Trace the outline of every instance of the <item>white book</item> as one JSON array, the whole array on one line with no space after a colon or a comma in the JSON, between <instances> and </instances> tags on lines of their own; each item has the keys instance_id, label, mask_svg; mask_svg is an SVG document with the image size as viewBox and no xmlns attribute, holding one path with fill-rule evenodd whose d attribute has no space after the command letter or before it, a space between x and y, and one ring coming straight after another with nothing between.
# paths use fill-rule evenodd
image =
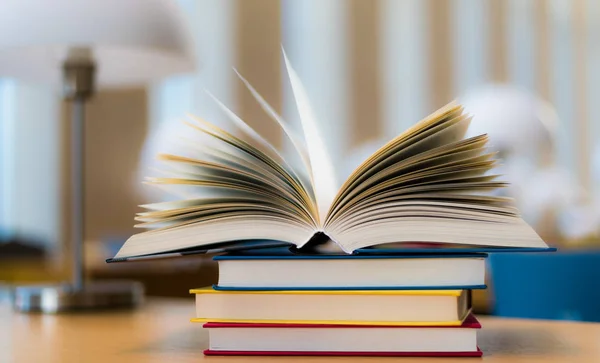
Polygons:
<instances>
[{"instance_id":1,"label":"white book","mask_svg":"<svg viewBox=\"0 0 600 363\"><path fill-rule=\"evenodd\" d=\"M341 352L345 354L354 353L420 353L424 355L435 352L450 353L478 353L477 340L477 330L482 327L472 314L461 327L417 327L357 326L309 325L287 324L283 325L267 324L207 323L203 326L209 331L209 353L216 354L223 352L241 352L245 354L252 352L278 352L289 354L305 352L313 354Z\"/></svg>"},{"instance_id":2,"label":"white book","mask_svg":"<svg viewBox=\"0 0 600 363\"><path fill-rule=\"evenodd\" d=\"M219 276L217 289L274 289L283 290L306 289L452 289L464 289L485 288L485 255L480 255L468 257L447 255L443 256L423 256L415 255L393 256L231 256L225 255L213 258L218 262Z\"/></svg>"}]
</instances>

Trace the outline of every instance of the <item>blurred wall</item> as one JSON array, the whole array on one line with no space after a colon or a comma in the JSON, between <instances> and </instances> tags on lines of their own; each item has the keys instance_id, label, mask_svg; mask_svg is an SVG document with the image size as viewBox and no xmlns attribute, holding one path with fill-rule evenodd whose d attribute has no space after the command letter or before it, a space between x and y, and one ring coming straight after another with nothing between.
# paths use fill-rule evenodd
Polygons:
<instances>
[{"instance_id":1,"label":"blurred wall","mask_svg":"<svg viewBox=\"0 0 600 363\"><path fill-rule=\"evenodd\" d=\"M84 175L85 185L85 241L97 241L112 237L121 239L136 232L133 227L133 218L138 210L137 205L141 203L140 194L134 191L140 186L133 182L137 171L142 144L146 135L148 114L147 90L141 89L99 90L86 105L85 152L85 171ZM63 102L61 111L62 143L61 197L62 203L61 216L70 216L70 190L71 186L70 171L70 140L71 108L69 102ZM70 219L62 218L60 242L66 252L70 250Z\"/></svg>"},{"instance_id":2,"label":"blurred wall","mask_svg":"<svg viewBox=\"0 0 600 363\"><path fill-rule=\"evenodd\" d=\"M50 87L9 80L0 81L0 240L27 240L30 244L39 245L55 244L60 237L60 215L56 209L61 202L58 191L60 187L60 177L58 171L61 160L59 151L62 139L58 117L59 108L57 100L57 92Z\"/></svg>"},{"instance_id":3,"label":"blurred wall","mask_svg":"<svg viewBox=\"0 0 600 363\"><path fill-rule=\"evenodd\" d=\"M191 103L162 116L162 120L190 111L206 114L208 119L218 122L223 118L205 98L203 87L212 90L257 129L269 133L263 114L234 77L231 67L235 67L279 110L293 122L296 117L281 62L280 44L285 48L290 59L305 83L324 131L332 135L330 148L337 158L343 159L351 148L371 139L390 138L449 101L474 88L490 82L507 83L541 96L556 106L560 119L554 157L584 185L591 189L590 154L600 131L599 115L590 102L600 91L594 82L600 75L599 33L600 3L588 0L400 0L347 1L341 0L250 0L200 1L182 0L181 3L194 27L198 58L198 73L186 90L174 89L173 93L192 95Z\"/></svg>"}]
</instances>

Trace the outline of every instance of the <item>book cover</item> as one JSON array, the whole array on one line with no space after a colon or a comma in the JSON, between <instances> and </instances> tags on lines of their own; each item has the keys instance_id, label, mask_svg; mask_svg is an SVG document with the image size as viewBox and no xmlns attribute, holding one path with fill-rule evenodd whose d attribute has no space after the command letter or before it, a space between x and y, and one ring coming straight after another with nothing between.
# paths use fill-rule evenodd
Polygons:
<instances>
[{"instance_id":1,"label":"book cover","mask_svg":"<svg viewBox=\"0 0 600 363\"><path fill-rule=\"evenodd\" d=\"M461 326L465 320L471 313L471 296L470 291L466 291L466 295L462 295L466 290L292 290L270 291L255 290L249 291L225 291L215 290L209 286L205 288L195 289L190 290L190 294L250 294L283 295L367 295L371 296L375 295L386 296L400 295L409 296L437 296L461 298L465 296L465 305L466 309L460 315L458 320L438 321L373 321L367 320L359 322L355 321L337 320L333 321L325 320L287 320L271 319L267 320L257 319L235 319L203 317L192 318L190 322L199 323L205 323L209 322L222 323L262 323L285 324L319 324L352 325L395 326Z\"/></svg>"},{"instance_id":2,"label":"book cover","mask_svg":"<svg viewBox=\"0 0 600 363\"><path fill-rule=\"evenodd\" d=\"M398 290L396 291L419 290L455 290L459 289L478 290L482 290L487 289L487 285L473 285L451 286L406 286L408 287L400 286L378 286L374 287L370 286L346 287L339 286L325 287L287 287L283 286L279 287L236 287L220 286L216 284L212 286L214 290L219 291L282 291L286 290L303 291L353 291L358 289L365 291Z\"/></svg>"},{"instance_id":3,"label":"book cover","mask_svg":"<svg viewBox=\"0 0 600 363\"><path fill-rule=\"evenodd\" d=\"M384 357L481 357L483 354L481 350L469 352L328 352L320 351L316 352L296 351L291 352L279 351L224 351L207 349L203 351L205 355L214 356L361 356Z\"/></svg>"},{"instance_id":4,"label":"book cover","mask_svg":"<svg viewBox=\"0 0 600 363\"><path fill-rule=\"evenodd\" d=\"M478 247L452 247L440 246L438 247L424 247L418 248L408 247L404 248L400 247L394 248L364 248L355 250L355 254L360 255L383 255L387 256L400 255L409 255L413 254L418 255L434 255L441 254L446 256L455 255L501 253L520 253L543 252L554 252L558 249L554 247L541 248L527 247L488 247L484 246Z\"/></svg>"},{"instance_id":5,"label":"book cover","mask_svg":"<svg viewBox=\"0 0 600 363\"><path fill-rule=\"evenodd\" d=\"M460 326L436 325L419 326L409 325L355 325L325 324L288 323L281 324L269 323L249 323L233 322L229 323L217 322L208 322L203 324L203 328L311 328L334 328L345 329L354 327L358 327L367 329L372 328L389 328L393 329L400 328L437 328L460 329L479 329L483 327L473 313L470 313L464 320Z\"/></svg>"},{"instance_id":6,"label":"book cover","mask_svg":"<svg viewBox=\"0 0 600 363\"><path fill-rule=\"evenodd\" d=\"M212 255L216 257L240 257L247 256L280 258L285 257L292 258L296 257L313 258L345 258L353 256L380 256L404 258L412 257L417 258L456 257L474 257L491 253L546 252L554 252L558 249L554 247L542 248L512 247L490 247L482 246L478 247L466 246L433 246L381 248L364 248L358 249L351 254L333 254L316 251L310 249L299 249L287 242L279 241L247 240L249 241L227 242L217 243L201 247L181 249L158 253L126 257L105 259L107 263L129 262L129 261L161 259L199 255Z\"/></svg>"},{"instance_id":7,"label":"book cover","mask_svg":"<svg viewBox=\"0 0 600 363\"><path fill-rule=\"evenodd\" d=\"M450 255L442 253L422 253L420 254L410 253L390 255L368 254L362 255L319 255L287 253L282 252L270 254L264 254L262 250L252 250L245 253L221 255L213 257L214 261L235 260L316 260L314 259L323 260L342 259L346 260L351 259L408 259L431 258L484 258L488 257L488 253L474 252L470 252L454 253Z\"/></svg>"},{"instance_id":8,"label":"book cover","mask_svg":"<svg viewBox=\"0 0 600 363\"><path fill-rule=\"evenodd\" d=\"M245 251L253 251L250 253L278 254L287 253L286 251L290 251L290 243L270 240L249 240L245 241L216 243L208 245L196 247L172 250L164 252L125 257L117 257L106 259L107 263L127 262L131 261L160 259L198 255L213 255L231 253L233 254Z\"/></svg>"},{"instance_id":9,"label":"book cover","mask_svg":"<svg viewBox=\"0 0 600 363\"><path fill-rule=\"evenodd\" d=\"M223 293L230 294L242 293L261 294L281 294L290 295L288 294L297 295L312 294L325 295L323 294L332 295L416 295L439 296L460 296L462 292L461 290L428 290L430 291L416 290L390 291L386 290L378 291L374 291L356 290L356 289L345 291L317 291L313 290L305 291L277 291L273 292L263 291L241 292L234 291L228 292L223 292L215 290L211 287L205 287L203 288L189 289L190 294L219 294Z\"/></svg>"}]
</instances>

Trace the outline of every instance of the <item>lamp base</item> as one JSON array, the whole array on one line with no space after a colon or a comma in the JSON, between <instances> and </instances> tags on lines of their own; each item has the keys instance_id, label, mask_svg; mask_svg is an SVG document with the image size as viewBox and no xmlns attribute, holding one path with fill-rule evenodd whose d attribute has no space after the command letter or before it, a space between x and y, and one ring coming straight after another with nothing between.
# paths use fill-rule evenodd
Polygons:
<instances>
[{"instance_id":1,"label":"lamp base","mask_svg":"<svg viewBox=\"0 0 600 363\"><path fill-rule=\"evenodd\" d=\"M111 280L107 281L93 281L86 283L80 290L75 290L69 285L22 286L14 288L13 303L15 310L22 312L55 313L78 311L89 311L133 308L142 303L144 298L144 291L143 284L134 281Z\"/></svg>"}]
</instances>

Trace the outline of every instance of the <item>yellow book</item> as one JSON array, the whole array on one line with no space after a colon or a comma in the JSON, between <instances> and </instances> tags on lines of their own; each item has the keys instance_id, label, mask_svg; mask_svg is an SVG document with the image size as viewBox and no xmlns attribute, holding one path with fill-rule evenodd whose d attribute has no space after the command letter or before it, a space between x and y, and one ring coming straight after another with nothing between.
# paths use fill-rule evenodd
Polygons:
<instances>
[{"instance_id":1,"label":"yellow book","mask_svg":"<svg viewBox=\"0 0 600 363\"><path fill-rule=\"evenodd\" d=\"M459 326L470 312L471 306L470 294L468 290L388 290L304 291L218 291L209 287L189 290L196 296L196 316L192 322L221 322L307 324L372 325L391 326Z\"/></svg>"}]
</instances>

